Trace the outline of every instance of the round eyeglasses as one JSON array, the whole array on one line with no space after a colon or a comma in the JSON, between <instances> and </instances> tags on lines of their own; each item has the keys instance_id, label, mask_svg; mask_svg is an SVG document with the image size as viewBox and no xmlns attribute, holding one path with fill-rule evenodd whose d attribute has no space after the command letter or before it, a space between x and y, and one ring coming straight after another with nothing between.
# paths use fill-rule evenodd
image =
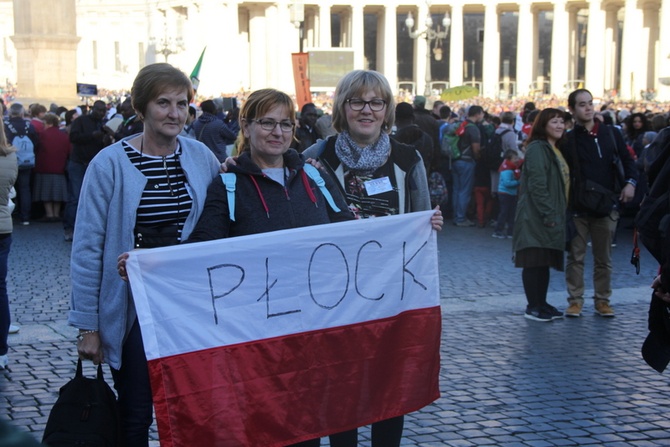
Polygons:
<instances>
[{"instance_id":1,"label":"round eyeglasses","mask_svg":"<svg viewBox=\"0 0 670 447\"><path fill-rule=\"evenodd\" d=\"M365 101L359 98L352 98L346 100L350 107L354 111L362 111L367 104L371 111L378 112L383 110L386 105L386 101L382 99L373 99L369 101Z\"/></svg>"},{"instance_id":2,"label":"round eyeglasses","mask_svg":"<svg viewBox=\"0 0 670 447\"><path fill-rule=\"evenodd\" d=\"M290 132L295 128L295 123L288 121L277 121L267 118L269 119L252 119L249 121L258 123L263 130L269 131L273 131L278 124L282 132Z\"/></svg>"}]
</instances>

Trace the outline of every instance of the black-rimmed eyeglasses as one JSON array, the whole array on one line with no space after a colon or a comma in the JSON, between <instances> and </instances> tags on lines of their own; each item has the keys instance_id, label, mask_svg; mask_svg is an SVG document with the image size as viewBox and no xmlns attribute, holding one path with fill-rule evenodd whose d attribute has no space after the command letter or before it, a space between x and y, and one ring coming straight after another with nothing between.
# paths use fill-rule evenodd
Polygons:
<instances>
[{"instance_id":1,"label":"black-rimmed eyeglasses","mask_svg":"<svg viewBox=\"0 0 670 447\"><path fill-rule=\"evenodd\" d=\"M383 110L386 105L386 101L382 99L373 99L369 101L365 101L359 98L352 98L346 100L350 107L354 111L362 111L367 104L371 111L378 112Z\"/></svg>"},{"instance_id":2,"label":"black-rimmed eyeglasses","mask_svg":"<svg viewBox=\"0 0 670 447\"><path fill-rule=\"evenodd\" d=\"M273 131L278 124L282 132L290 132L294 129L295 123L288 121L276 121L272 119L251 119L249 121L258 123L263 130L269 131Z\"/></svg>"}]
</instances>

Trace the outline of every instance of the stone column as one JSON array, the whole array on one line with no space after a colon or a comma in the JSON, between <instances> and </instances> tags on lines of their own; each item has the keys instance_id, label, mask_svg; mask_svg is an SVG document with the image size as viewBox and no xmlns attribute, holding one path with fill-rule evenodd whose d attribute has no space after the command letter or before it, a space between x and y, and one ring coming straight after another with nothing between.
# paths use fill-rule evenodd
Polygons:
<instances>
[{"instance_id":1,"label":"stone column","mask_svg":"<svg viewBox=\"0 0 670 447\"><path fill-rule=\"evenodd\" d=\"M601 0L591 0L589 4L589 11L587 35L586 65L585 74L585 88L589 89L595 98L599 98L603 96L604 90L604 78L605 70L604 66L605 60L605 36L605 15L602 6Z\"/></svg>"},{"instance_id":2,"label":"stone column","mask_svg":"<svg viewBox=\"0 0 670 447\"><path fill-rule=\"evenodd\" d=\"M318 47L321 49L327 49L331 47L331 4L320 4L318 7L319 31L319 38Z\"/></svg>"},{"instance_id":3,"label":"stone column","mask_svg":"<svg viewBox=\"0 0 670 447\"><path fill-rule=\"evenodd\" d=\"M646 60L646 48L642 49L642 44L647 41L644 40L643 19L642 11L638 9L636 0L626 0L624 10L624 24L622 40L621 83L620 97L624 99L632 99L639 98L640 88L642 83L640 67Z\"/></svg>"},{"instance_id":4,"label":"stone column","mask_svg":"<svg viewBox=\"0 0 670 447\"><path fill-rule=\"evenodd\" d=\"M659 23L659 51L657 55L657 71L658 75L657 90L657 99L663 101L670 101L670 0L662 0Z\"/></svg>"},{"instance_id":5,"label":"stone column","mask_svg":"<svg viewBox=\"0 0 670 447\"><path fill-rule=\"evenodd\" d=\"M551 74L550 87L551 94L564 95L568 78L568 67L567 62L569 58L568 40L566 38L566 33L569 23L565 0L556 0L554 2L551 51L551 63L550 72Z\"/></svg>"},{"instance_id":6,"label":"stone column","mask_svg":"<svg viewBox=\"0 0 670 447\"><path fill-rule=\"evenodd\" d=\"M643 13L643 18L645 29L648 34L647 40L645 40L647 52L647 62L643 67L646 71L646 75L644 79L645 83L641 88L655 88L657 81L657 71L656 58L657 50L660 46L659 40L660 34L659 26L660 22L659 11L652 4L645 3Z\"/></svg>"},{"instance_id":7,"label":"stone column","mask_svg":"<svg viewBox=\"0 0 670 447\"><path fill-rule=\"evenodd\" d=\"M76 54L79 37L77 37L75 0L13 0L14 22L14 34L11 38L17 53L17 82L19 98L27 107L29 103L40 102L48 106L53 102L61 105L72 106L77 104L76 85L77 81L77 61Z\"/></svg>"},{"instance_id":8,"label":"stone column","mask_svg":"<svg viewBox=\"0 0 670 447\"><path fill-rule=\"evenodd\" d=\"M265 8L258 6L249 6L249 43L250 41L249 56L250 74L249 79L250 83L249 88L252 90L268 87L268 81L264 67L268 67L267 52L267 20L265 14Z\"/></svg>"},{"instance_id":9,"label":"stone column","mask_svg":"<svg viewBox=\"0 0 670 447\"><path fill-rule=\"evenodd\" d=\"M462 3L452 2L451 11L450 46L449 59L450 57L449 81L450 87L454 87L463 85L464 79L463 80L464 69L463 65L464 49L463 9Z\"/></svg>"},{"instance_id":10,"label":"stone column","mask_svg":"<svg viewBox=\"0 0 670 447\"><path fill-rule=\"evenodd\" d=\"M295 32L295 26L291 23L289 5L281 3L268 6L265 12L267 20L267 32L266 50L267 63L264 67L273 67L276 69L270 70L260 70L267 72L267 83L263 87L272 87L290 93L295 93L295 85L294 80L291 54L295 48L292 44L288 44L282 39L277 39L276 36L293 36Z\"/></svg>"},{"instance_id":11,"label":"stone column","mask_svg":"<svg viewBox=\"0 0 670 447\"><path fill-rule=\"evenodd\" d=\"M519 3L519 19L518 24L517 47L516 81L517 95L521 96L525 96L529 94L531 84L536 75L537 52L537 35L535 14L531 10L531 5L529 1L523 1Z\"/></svg>"},{"instance_id":12,"label":"stone column","mask_svg":"<svg viewBox=\"0 0 670 447\"><path fill-rule=\"evenodd\" d=\"M355 2L355 4L351 6L351 46L354 52L354 69L366 69L364 53L364 15L363 4L360 2Z\"/></svg>"},{"instance_id":13,"label":"stone column","mask_svg":"<svg viewBox=\"0 0 670 447\"><path fill-rule=\"evenodd\" d=\"M605 11L605 42L604 67L605 71L604 76L604 88L606 92L616 88L618 79L617 74L617 59L618 37L618 26L617 19L618 7L615 5L609 5Z\"/></svg>"},{"instance_id":14,"label":"stone column","mask_svg":"<svg viewBox=\"0 0 670 447\"><path fill-rule=\"evenodd\" d=\"M485 10L484 38L483 49L483 96L491 98L498 97L499 93L500 65L500 44L499 21L497 9L497 2L487 2Z\"/></svg>"},{"instance_id":15,"label":"stone column","mask_svg":"<svg viewBox=\"0 0 670 447\"><path fill-rule=\"evenodd\" d=\"M397 52L397 9L395 5L388 5L384 7L383 36L378 36L377 54L382 57L378 66L387 79L393 91L397 93L398 76L397 73L398 69Z\"/></svg>"},{"instance_id":16,"label":"stone column","mask_svg":"<svg viewBox=\"0 0 670 447\"><path fill-rule=\"evenodd\" d=\"M230 88L222 92L222 86L248 87L250 85L248 64L239 64L234 71L230 69L230 60L240 61L248 60L249 49L246 39L241 39L238 7L238 3L234 1L223 4L216 2L206 2L197 7L189 6L189 21L194 23L194 28L187 38L192 39L189 45L189 65L185 67L185 71L188 76L197 61L203 48L207 46L201 70L200 79L199 94L206 96L218 96L223 93L228 94L234 93L236 89ZM218 39L208 39L206 34L198 32L203 29L219 29ZM227 54L226 59L218 56L222 54Z\"/></svg>"}]
</instances>

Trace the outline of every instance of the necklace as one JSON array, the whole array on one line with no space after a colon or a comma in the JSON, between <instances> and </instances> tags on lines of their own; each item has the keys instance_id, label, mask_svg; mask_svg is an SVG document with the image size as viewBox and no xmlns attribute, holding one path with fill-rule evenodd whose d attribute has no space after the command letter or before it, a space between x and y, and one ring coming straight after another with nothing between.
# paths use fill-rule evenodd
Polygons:
<instances>
[{"instance_id":1,"label":"necklace","mask_svg":"<svg viewBox=\"0 0 670 447\"><path fill-rule=\"evenodd\" d=\"M171 154L159 156L162 158L163 168L165 173L167 184L170 194L170 196L175 197L176 194L171 181L171 176L170 169L168 166L167 158L170 157L173 159L174 163L178 165L179 161L176 152L179 146L178 147L178 142ZM144 139L143 136L141 140L140 155L140 161L139 168L141 172L144 160L143 149L143 143ZM177 197L178 213L179 215L179 197Z\"/></svg>"}]
</instances>

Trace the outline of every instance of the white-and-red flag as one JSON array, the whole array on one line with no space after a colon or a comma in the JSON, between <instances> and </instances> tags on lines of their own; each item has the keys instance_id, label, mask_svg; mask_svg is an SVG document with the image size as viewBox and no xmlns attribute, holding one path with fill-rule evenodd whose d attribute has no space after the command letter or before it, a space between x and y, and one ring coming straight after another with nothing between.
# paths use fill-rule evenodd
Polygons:
<instances>
[{"instance_id":1,"label":"white-and-red flag","mask_svg":"<svg viewBox=\"0 0 670 447\"><path fill-rule=\"evenodd\" d=\"M432 211L316 226L187 245L132 252L127 266L148 360L161 446L281 446L353 428L417 410L438 398L439 354L441 323L436 235L429 223Z\"/></svg>"}]
</instances>

